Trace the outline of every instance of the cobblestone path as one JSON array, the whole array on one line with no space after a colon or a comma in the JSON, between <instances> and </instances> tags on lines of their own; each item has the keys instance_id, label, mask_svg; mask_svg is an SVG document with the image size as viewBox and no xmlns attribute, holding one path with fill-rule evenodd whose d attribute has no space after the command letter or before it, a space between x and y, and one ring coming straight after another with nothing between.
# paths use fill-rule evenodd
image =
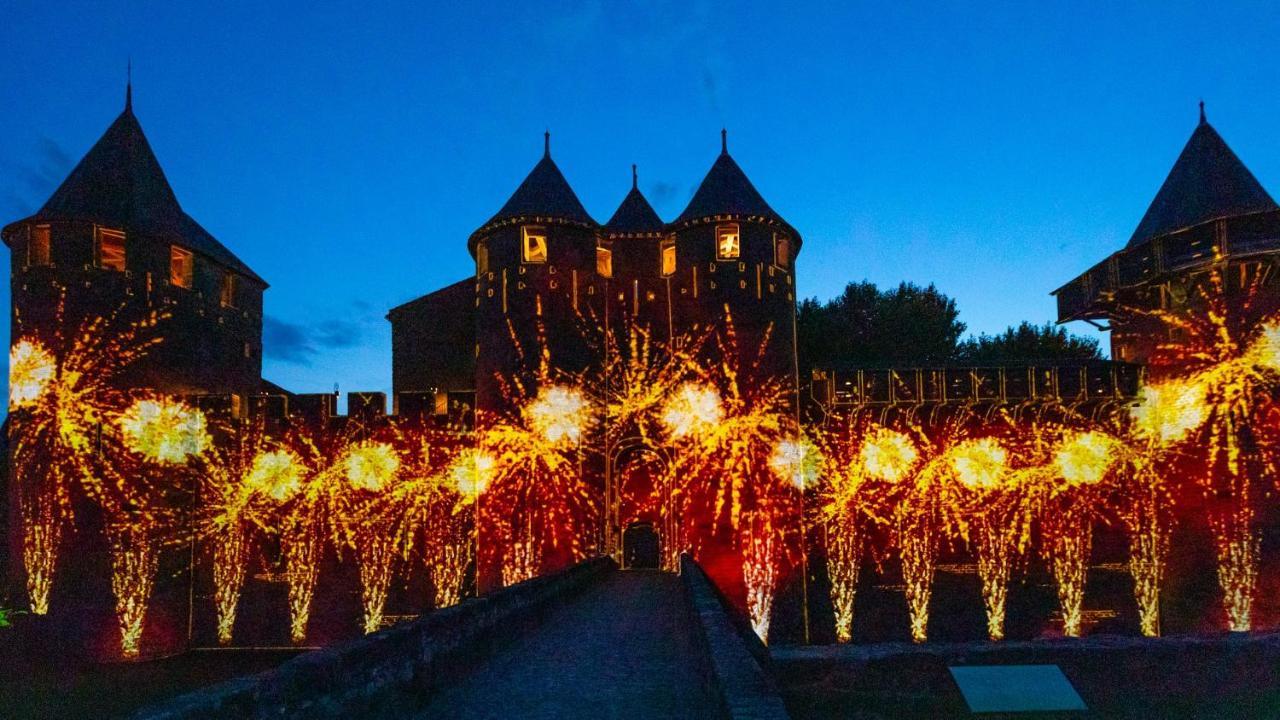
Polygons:
<instances>
[{"instance_id":1,"label":"cobblestone path","mask_svg":"<svg viewBox=\"0 0 1280 720\"><path fill-rule=\"evenodd\" d=\"M420 718L459 720L474 718L583 718L603 720L614 718L715 718L715 705L702 689L694 663L695 647L678 577L652 570L617 571L551 613L538 629L507 647L486 666L436 697Z\"/></svg>"}]
</instances>

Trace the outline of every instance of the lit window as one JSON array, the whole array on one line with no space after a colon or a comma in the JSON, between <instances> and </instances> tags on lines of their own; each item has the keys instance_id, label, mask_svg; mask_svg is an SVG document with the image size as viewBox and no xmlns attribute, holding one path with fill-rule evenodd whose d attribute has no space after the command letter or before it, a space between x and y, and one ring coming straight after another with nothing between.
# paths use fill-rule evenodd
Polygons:
<instances>
[{"instance_id":1,"label":"lit window","mask_svg":"<svg viewBox=\"0 0 1280 720\"><path fill-rule=\"evenodd\" d=\"M489 255L486 241L481 241L477 244L476 251L476 257L477 275L479 276L488 272L489 268Z\"/></svg>"},{"instance_id":2,"label":"lit window","mask_svg":"<svg viewBox=\"0 0 1280 720\"><path fill-rule=\"evenodd\" d=\"M192 288L194 263L193 254L189 251L171 244L170 263L170 284L189 289Z\"/></svg>"},{"instance_id":3,"label":"lit window","mask_svg":"<svg viewBox=\"0 0 1280 720\"><path fill-rule=\"evenodd\" d=\"M221 291L220 295L221 299L221 305L224 307L233 308L237 307L236 302L237 293L239 284L237 275L231 272L224 272L222 278Z\"/></svg>"},{"instance_id":4,"label":"lit window","mask_svg":"<svg viewBox=\"0 0 1280 720\"><path fill-rule=\"evenodd\" d=\"M527 263L545 263L547 259L547 236L545 227L535 226L523 226L522 231L522 260Z\"/></svg>"},{"instance_id":5,"label":"lit window","mask_svg":"<svg viewBox=\"0 0 1280 720\"><path fill-rule=\"evenodd\" d=\"M50 265L50 225L45 225L31 226L28 245L27 266Z\"/></svg>"},{"instance_id":6,"label":"lit window","mask_svg":"<svg viewBox=\"0 0 1280 720\"><path fill-rule=\"evenodd\" d=\"M674 275L676 271L677 259L674 239L666 239L661 246L661 274L665 277Z\"/></svg>"},{"instance_id":7,"label":"lit window","mask_svg":"<svg viewBox=\"0 0 1280 720\"><path fill-rule=\"evenodd\" d=\"M740 240L739 227L736 223L716 226L717 260L734 260L740 257Z\"/></svg>"},{"instance_id":8,"label":"lit window","mask_svg":"<svg viewBox=\"0 0 1280 720\"><path fill-rule=\"evenodd\" d=\"M596 256L596 273L602 277L609 278L613 277L612 264L612 251L607 245L598 245Z\"/></svg>"},{"instance_id":9,"label":"lit window","mask_svg":"<svg viewBox=\"0 0 1280 720\"><path fill-rule=\"evenodd\" d=\"M775 234L775 265L781 268L785 268L789 267L791 256L790 241L788 236L781 234Z\"/></svg>"},{"instance_id":10,"label":"lit window","mask_svg":"<svg viewBox=\"0 0 1280 720\"><path fill-rule=\"evenodd\" d=\"M96 227L96 252L95 263L97 267L122 272L126 269L125 254L125 235L124 231Z\"/></svg>"}]
</instances>

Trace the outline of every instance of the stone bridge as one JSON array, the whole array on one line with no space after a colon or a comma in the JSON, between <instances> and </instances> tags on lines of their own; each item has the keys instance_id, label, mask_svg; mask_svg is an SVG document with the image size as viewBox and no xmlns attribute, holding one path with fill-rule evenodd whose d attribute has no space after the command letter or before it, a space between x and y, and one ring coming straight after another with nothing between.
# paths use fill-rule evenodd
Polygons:
<instances>
[{"instance_id":1,"label":"stone bridge","mask_svg":"<svg viewBox=\"0 0 1280 720\"><path fill-rule=\"evenodd\" d=\"M786 718L786 711L768 672L768 653L741 616L729 607L699 567L686 556L679 575L653 570L619 570L610 558L593 559L556 574L515 585L349 643L301 655L268 672L229 681L140 711L136 720L211 720L215 718L593 718Z\"/></svg>"}]
</instances>

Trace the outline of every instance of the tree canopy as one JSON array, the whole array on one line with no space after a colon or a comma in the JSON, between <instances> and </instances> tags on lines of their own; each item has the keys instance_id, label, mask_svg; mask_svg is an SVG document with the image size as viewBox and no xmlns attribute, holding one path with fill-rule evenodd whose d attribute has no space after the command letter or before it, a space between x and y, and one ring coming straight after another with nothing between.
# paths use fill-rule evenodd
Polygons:
<instances>
[{"instance_id":1,"label":"tree canopy","mask_svg":"<svg viewBox=\"0 0 1280 720\"><path fill-rule=\"evenodd\" d=\"M957 346L956 360L961 363L978 365L1070 359L1092 360L1102 358L1098 339L1069 334L1065 328L1048 323L1040 326L1025 321L1016 327L1011 327L996 335L983 334L965 339Z\"/></svg>"},{"instance_id":2,"label":"tree canopy","mask_svg":"<svg viewBox=\"0 0 1280 720\"><path fill-rule=\"evenodd\" d=\"M801 372L806 375L812 368L837 368L857 365L938 363L948 361L954 354L960 337L966 326L959 319L955 301L940 292L932 284L926 288L905 282L892 289L882 291L873 282L848 283L842 294L824 303L812 298L799 304L797 319L797 341Z\"/></svg>"},{"instance_id":3,"label":"tree canopy","mask_svg":"<svg viewBox=\"0 0 1280 720\"><path fill-rule=\"evenodd\" d=\"M806 375L813 369L838 369L859 366L958 364L1001 364L1048 360L1101 358L1098 340L1068 333L1066 329L1049 323L1040 326L1026 321L995 335L982 334L960 340L967 326L960 320L955 301L930 284L927 288L906 282L882 291L872 282L849 283L841 294L825 303L812 297L799 304L797 318L797 345L801 374Z\"/></svg>"}]
</instances>

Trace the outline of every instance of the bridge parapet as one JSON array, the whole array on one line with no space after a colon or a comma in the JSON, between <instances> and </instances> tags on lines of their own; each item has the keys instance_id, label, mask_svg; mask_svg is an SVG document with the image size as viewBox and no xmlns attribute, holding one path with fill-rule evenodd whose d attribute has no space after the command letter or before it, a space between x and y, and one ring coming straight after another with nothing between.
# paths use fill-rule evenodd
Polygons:
<instances>
[{"instance_id":1,"label":"bridge parapet","mask_svg":"<svg viewBox=\"0 0 1280 720\"><path fill-rule=\"evenodd\" d=\"M734 611L698 564L687 554L680 557L680 577L693 612L695 623L702 633L701 641L709 666L709 681L722 703L725 717L734 720L786 720L789 716L777 689L768 672L769 652L742 616Z\"/></svg>"},{"instance_id":2,"label":"bridge parapet","mask_svg":"<svg viewBox=\"0 0 1280 720\"><path fill-rule=\"evenodd\" d=\"M202 720L252 718L372 718L397 716L402 711L423 705L442 683L485 661L492 646L503 641L556 602L581 589L617 566L609 557L591 559L554 574L535 578L350 642L301 655L266 673L231 680L142 710L134 716L136 720Z\"/></svg>"}]
</instances>

